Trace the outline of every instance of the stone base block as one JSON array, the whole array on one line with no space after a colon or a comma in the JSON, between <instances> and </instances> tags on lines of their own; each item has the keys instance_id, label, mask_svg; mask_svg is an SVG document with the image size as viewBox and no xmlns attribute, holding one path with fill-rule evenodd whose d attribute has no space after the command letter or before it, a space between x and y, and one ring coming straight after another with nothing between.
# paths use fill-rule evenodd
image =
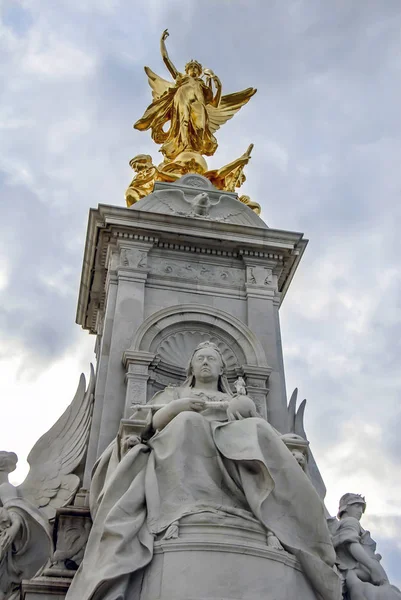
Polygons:
<instances>
[{"instance_id":1,"label":"stone base block","mask_svg":"<svg viewBox=\"0 0 401 600\"><path fill-rule=\"evenodd\" d=\"M22 582L21 591L21 600L64 600L71 582L71 578L49 577L38 577L38 578Z\"/></svg>"},{"instance_id":2,"label":"stone base block","mask_svg":"<svg viewBox=\"0 0 401 600\"><path fill-rule=\"evenodd\" d=\"M316 596L305 577L297 560L287 552L270 549L266 544L266 533L257 522L241 520L242 524L238 527L239 520L221 519L212 524L209 517L203 523L200 514L180 521L179 538L167 540L160 539L155 542L155 553L151 564L146 568L140 600L261 600L316 600Z\"/></svg>"}]
</instances>

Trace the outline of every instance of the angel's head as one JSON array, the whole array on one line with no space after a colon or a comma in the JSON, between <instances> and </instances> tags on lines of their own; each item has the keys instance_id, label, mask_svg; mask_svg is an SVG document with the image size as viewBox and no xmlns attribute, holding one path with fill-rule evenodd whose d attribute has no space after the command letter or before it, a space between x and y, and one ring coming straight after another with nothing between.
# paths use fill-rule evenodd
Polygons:
<instances>
[{"instance_id":1,"label":"angel's head","mask_svg":"<svg viewBox=\"0 0 401 600\"><path fill-rule=\"evenodd\" d=\"M145 169L153 167L152 158L150 155L141 154L136 156L130 160L129 164L134 171L138 172Z\"/></svg>"},{"instance_id":2,"label":"angel's head","mask_svg":"<svg viewBox=\"0 0 401 600\"><path fill-rule=\"evenodd\" d=\"M197 61L193 59L191 59L185 66L185 70L186 74L192 77L200 77L202 73L203 69L202 65Z\"/></svg>"},{"instance_id":3,"label":"angel's head","mask_svg":"<svg viewBox=\"0 0 401 600\"><path fill-rule=\"evenodd\" d=\"M11 521L9 513L6 508L2 507L0 507L0 532L4 531L5 530L11 526Z\"/></svg>"},{"instance_id":4,"label":"angel's head","mask_svg":"<svg viewBox=\"0 0 401 600\"><path fill-rule=\"evenodd\" d=\"M13 472L16 468L17 462L18 462L18 458L16 454L12 452L0 451L0 471L4 472L9 473Z\"/></svg>"}]
</instances>

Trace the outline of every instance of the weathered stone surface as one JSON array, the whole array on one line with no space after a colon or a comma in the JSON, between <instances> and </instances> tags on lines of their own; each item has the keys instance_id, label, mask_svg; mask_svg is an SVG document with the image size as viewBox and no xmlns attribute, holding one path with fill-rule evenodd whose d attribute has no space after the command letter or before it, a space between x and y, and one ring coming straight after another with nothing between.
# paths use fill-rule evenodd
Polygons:
<instances>
[{"instance_id":1,"label":"weathered stone surface","mask_svg":"<svg viewBox=\"0 0 401 600\"><path fill-rule=\"evenodd\" d=\"M76 506L70 506L58 510L54 526L54 531L53 535L55 548L53 554L51 567L45 570L45 575L52 577L56 576L63 577L73 577L83 558L86 544L91 527L91 520L89 508Z\"/></svg>"},{"instance_id":2,"label":"weathered stone surface","mask_svg":"<svg viewBox=\"0 0 401 600\"><path fill-rule=\"evenodd\" d=\"M185 518L180 522L179 537L174 540L159 540L155 542L153 561L145 571L140 600L169 599L186 600L190 598L201 598L205 600L230 600L234 598L245 600L290 600L290 594L293 589L297 595L292 598L304 600L315 600L316 596L308 581L304 577L300 564L295 558L285 551L272 550L266 546L266 532L255 523L226 518L198 515Z\"/></svg>"},{"instance_id":3,"label":"weathered stone surface","mask_svg":"<svg viewBox=\"0 0 401 600\"><path fill-rule=\"evenodd\" d=\"M93 475L91 490L91 509L94 520L83 561L67 595L67 599L94 600L171 599L174 588L174 598L213 599L222 598L257 599L266 587L267 598L299 598L307 600L318 594L325 600L340 600L340 581L333 568L335 555L326 522L323 504L312 485L275 429L257 414L253 400L247 396L244 379L238 379L234 395L226 378L224 357L217 344L202 341L191 355L184 383L178 387L170 386L155 396L150 403L136 404L132 419L121 421L119 435L100 457ZM146 355L136 355L145 364ZM250 343L248 351L258 351ZM132 353L126 360L134 360Z\"/></svg>"},{"instance_id":4,"label":"weathered stone surface","mask_svg":"<svg viewBox=\"0 0 401 600\"><path fill-rule=\"evenodd\" d=\"M192 175L181 178L174 184L158 184L155 193L160 195L143 199L130 209L101 206L90 215L77 315L78 322L98 335L96 347L98 363L93 421L84 485L88 487L92 465L117 432L121 418L128 417L134 394L138 402L144 402L170 382L180 383L184 376L173 340L185 337L182 348L187 348L193 335L200 339L213 338L217 343L236 350L230 360L228 379L232 384L239 375L244 377L261 412L277 429L286 432L288 424L278 309L306 245L301 234L269 229L256 214L237 200L235 194L228 194L230 201L251 219L248 223L234 223L214 215L221 193L202 177ZM206 215L174 214L159 198L169 190L174 197L186 197L192 200L205 190L211 202ZM160 335L152 347L145 340L139 348L134 342L143 326L158 315L161 321L153 326L160 329ZM124 367L120 359L132 351L154 354L154 360L134 368L135 360L125 360ZM251 360L241 348L247 345L246 337L255 339L261 350L257 359ZM191 321L179 313L182 306L198 306L198 311ZM177 311L176 324L170 326L162 315L165 310ZM249 330L245 337L241 332L241 328Z\"/></svg>"},{"instance_id":5,"label":"weathered stone surface","mask_svg":"<svg viewBox=\"0 0 401 600\"><path fill-rule=\"evenodd\" d=\"M65 597L71 583L71 579L65 579L58 577L50 578L52 577L42 577L40 576L36 578L22 583L21 594L21 600L64 600Z\"/></svg>"}]
</instances>

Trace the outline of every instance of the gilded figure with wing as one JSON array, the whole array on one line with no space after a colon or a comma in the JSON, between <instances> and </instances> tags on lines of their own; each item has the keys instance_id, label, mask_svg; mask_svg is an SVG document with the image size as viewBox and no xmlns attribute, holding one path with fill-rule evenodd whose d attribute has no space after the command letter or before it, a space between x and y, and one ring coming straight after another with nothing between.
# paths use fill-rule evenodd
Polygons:
<instances>
[{"instance_id":1,"label":"gilded figure with wing","mask_svg":"<svg viewBox=\"0 0 401 600\"><path fill-rule=\"evenodd\" d=\"M214 133L242 107L257 91L252 87L239 92L222 96L221 80L210 70L203 68L201 64L194 60L187 63L184 74L180 73L171 61L168 55L165 42L169 34L166 28L161 37L161 52L163 60L174 81L170 82L160 77L147 67L145 69L152 91L153 101L144 114L133 126L139 130L151 129L153 140L158 144L162 144L161 149L166 161L175 161L183 152L209 156L213 155L218 145ZM169 128L165 131L165 125L170 122Z\"/></svg>"}]
</instances>

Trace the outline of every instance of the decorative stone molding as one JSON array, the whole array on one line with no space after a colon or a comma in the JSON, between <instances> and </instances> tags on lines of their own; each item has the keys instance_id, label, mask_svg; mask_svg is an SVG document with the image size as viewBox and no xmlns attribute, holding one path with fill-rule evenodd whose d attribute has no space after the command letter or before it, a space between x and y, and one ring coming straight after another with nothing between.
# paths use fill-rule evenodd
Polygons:
<instances>
[{"instance_id":1,"label":"decorative stone molding","mask_svg":"<svg viewBox=\"0 0 401 600\"><path fill-rule=\"evenodd\" d=\"M55 545L55 549L52 561L52 566L44 571L44 575L50 577L56 577L73 578L78 567L82 561L87 540L88 539L92 523L89 508L74 506L69 506L58 510L55 521L53 534Z\"/></svg>"},{"instance_id":2,"label":"decorative stone molding","mask_svg":"<svg viewBox=\"0 0 401 600\"><path fill-rule=\"evenodd\" d=\"M270 287L274 285L274 278L272 269L268 267L260 266L247 266L246 273L247 285L263 287Z\"/></svg>"},{"instance_id":3,"label":"decorative stone molding","mask_svg":"<svg viewBox=\"0 0 401 600\"><path fill-rule=\"evenodd\" d=\"M158 238L154 236L144 235L128 232L117 230L113 230L112 236L114 238L134 240L146 242L148 242L152 245L158 241Z\"/></svg>"},{"instance_id":4,"label":"decorative stone molding","mask_svg":"<svg viewBox=\"0 0 401 600\"><path fill-rule=\"evenodd\" d=\"M123 355L123 363L127 370L126 375L126 380L127 386L125 408L124 416L129 417L132 411L131 407L135 404L144 404L147 400L147 385L149 377L149 366L155 358L155 354L147 352L126 350Z\"/></svg>"},{"instance_id":5,"label":"decorative stone molding","mask_svg":"<svg viewBox=\"0 0 401 600\"><path fill-rule=\"evenodd\" d=\"M179 182L180 183L176 182L171 185L182 187L191 187L199 189L217 190L211 182L211 181L201 175L197 174L187 174L180 178Z\"/></svg>"},{"instance_id":6,"label":"decorative stone molding","mask_svg":"<svg viewBox=\"0 0 401 600\"><path fill-rule=\"evenodd\" d=\"M266 398L268 394L269 389L267 384L272 371L271 367L256 366L248 365L243 365L241 369L241 374L244 378L246 383L247 392L249 395L255 402L259 414L265 418L267 418Z\"/></svg>"},{"instance_id":7,"label":"decorative stone molding","mask_svg":"<svg viewBox=\"0 0 401 600\"><path fill-rule=\"evenodd\" d=\"M316 596L305 576L298 560L286 551L269 548L265 543L266 533L254 523L249 521L238 527L238 523L226 516L219 519L209 515L204 518L200 515L191 515L182 519L179 524L179 536L174 539L155 539L154 558L147 570L141 592L145 600L160 597L160 590L163 590L162 598L175 598L179 600L190 598L200 598L207 600L225 599L234 597L249 600L262 597L268 600L286 600L290 599L315 600ZM177 572L183 572L184 566L186 575L177 591L176 576ZM230 585L230 593L226 592L227 580ZM201 563L203 568L199 569Z\"/></svg>"},{"instance_id":8,"label":"decorative stone molding","mask_svg":"<svg viewBox=\"0 0 401 600\"><path fill-rule=\"evenodd\" d=\"M135 238L125 240L119 239L117 242L117 259L116 272L119 281L136 281L142 283L146 282L148 271L148 252L153 246L153 239L143 240L136 239ZM111 263L115 262L116 253L113 253ZM141 236L144 238L149 236ZM136 235L137 238L141 237Z\"/></svg>"},{"instance_id":9,"label":"decorative stone molding","mask_svg":"<svg viewBox=\"0 0 401 600\"><path fill-rule=\"evenodd\" d=\"M64 600L71 583L71 578L39 576L30 580L23 580L21 587L21 600L41 600L45 599L58 600Z\"/></svg>"},{"instance_id":10,"label":"decorative stone molding","mask_svg":"<svg viewBox=\"0 0 401 600\"><path fill-rule=\"evenodd\" d=\"M182 280L190 280L213 285L234 287L243 286L245 282L244 273L242 269L211 264L206 265L201 262L186 261L170 259L162 259L152 262L148 273L154 276L167 278L170 280L174 278Z\"/></svg>"},{"instance_id":11,"label":"decorative stone molding","mask_svg":"<svg viewBox=\"0 0 401 600\"><path fill-rule=\"evenodd\" d=\"M173 250L178 250L192 253L214 255L218 256L231 257L235 258L239 256L239 253L234 251L228 251L214 248L202 247L194 245L187 245L167 242L163 241L159 241L157 245L159 248L163 248Z\"/></svg>"},{"instance_id":12,"label":"decorative stone molding","mask_svg":"<svg viewBox=\"0 0 401 600\"><path fill-rule=\"evenodd\" d=\"M120 266L141 269L146 269L147 265L147 252L138 248L122 247L120 254Z\"/></svg>"},{"instance_id":13,"label":"decorative stone molding","mask_svg":"<svg viewBox=\"0 0 401 600\"><path fill-rule=\"evenodd\" d=\"M307 244L301 233L270 229L254 214L252 218L257 218L254 224L237 224L218 221L198 219L185 221L180 216L155 212L150 206L141 210L99 205L98 209L92 209L90 213L77 312L77 322L92 333L96 333L96 324L97 312L104 310L105 298L111 285L116 283L117 273L109 273L113 267L108 258L108 254L115 251L117 242L125 242L146 243L159 248L200 255L211 255L234 258L263 259L276 262L273 273L277 276L277 287L282 301L289 286ZM200 188L184 185L184 178L180 178L179 184L189 196L198 194ZM157 183L161 189L176 189L175 184ZM211 189L210 193L220 194L220 191ZM248 216L252 211L244 207Z\"/></svg>"},{"instance_id":14,"label":"decorative stone molding","mask_svg":"<svg viewBox=\"0 0 401 600\"><path fill-rule=\"evenodd\" d=\"M246 257L253 257L270 259L275 260L282 261L285 259L284 258L281 254L277 254L269 252L256 251L240 249L239 252L240 255Z\"/></svg>"}]
</instances>

